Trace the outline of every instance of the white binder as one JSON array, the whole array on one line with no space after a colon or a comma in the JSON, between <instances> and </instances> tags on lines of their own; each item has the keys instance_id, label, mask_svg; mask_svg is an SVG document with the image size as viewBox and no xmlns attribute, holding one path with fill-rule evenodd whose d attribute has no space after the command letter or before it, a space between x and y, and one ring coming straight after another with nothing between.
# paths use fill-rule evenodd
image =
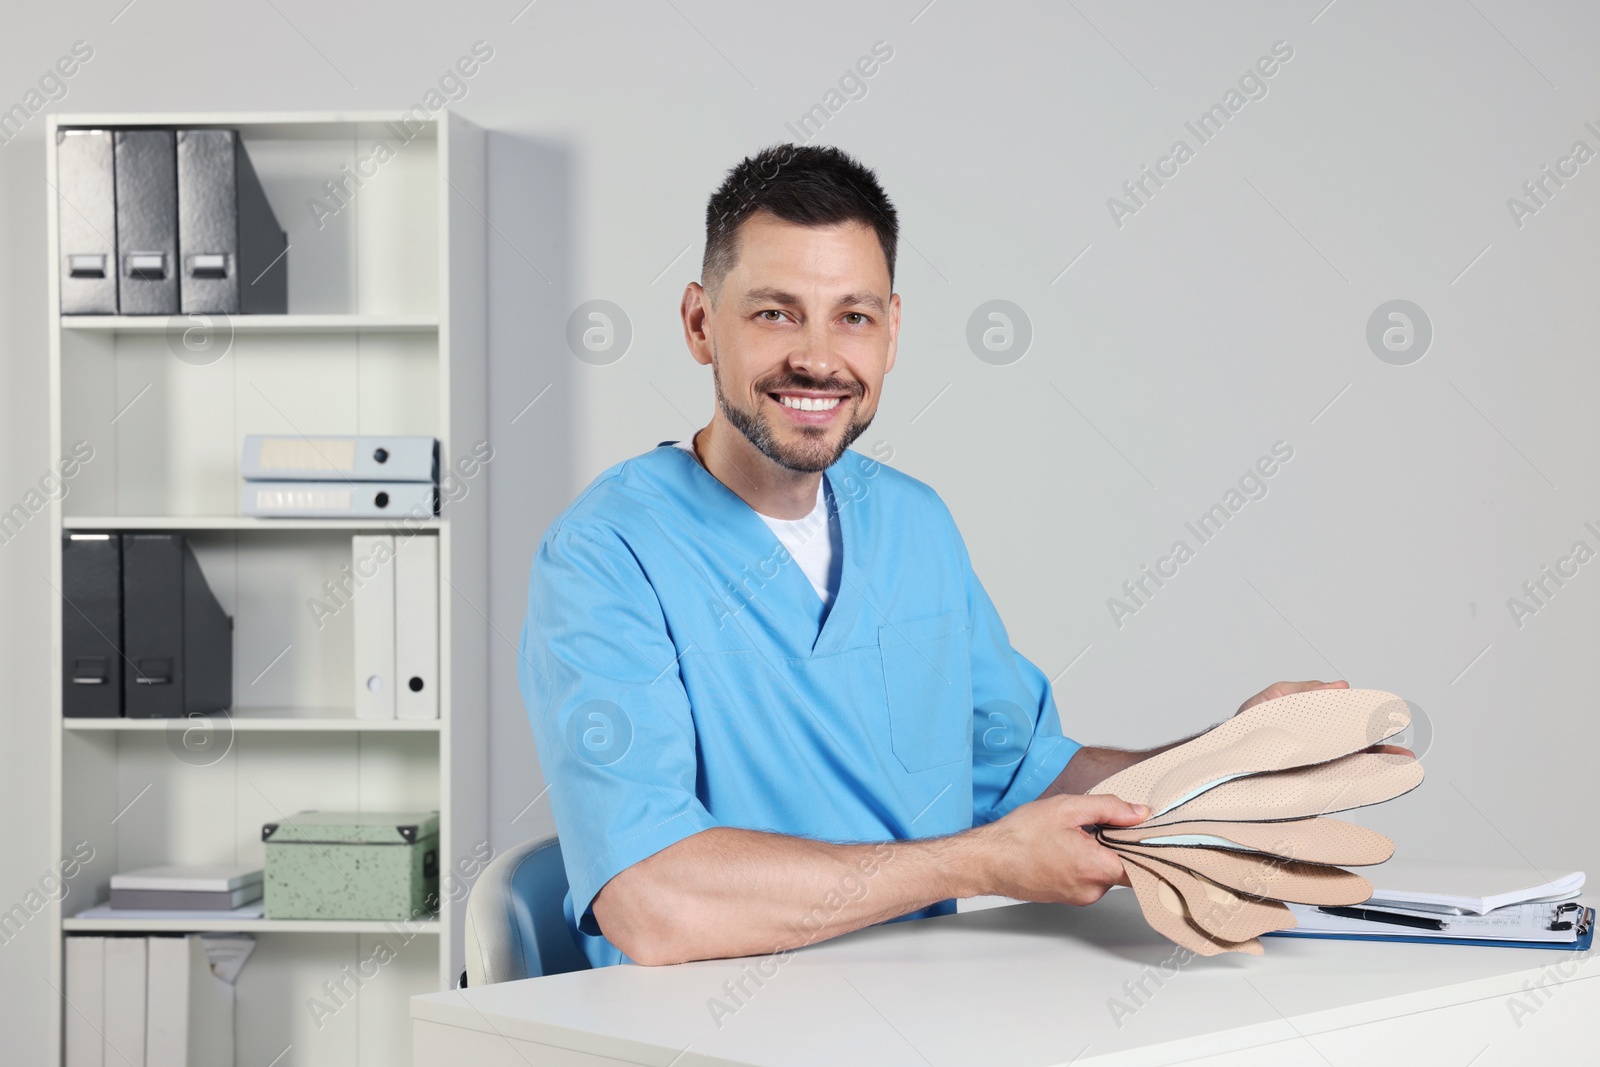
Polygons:
<instances>
[{"instance_id":1,"label":"white binder","mask_svg":"<svg viewBox=\"0 0 1600 1067\"><path fill-rule=\"evenodd\" d=\"M146 1067L231 1067L234 1063L234 986L214 975L201 936L192 934L180 937L150 937L148 941Z\"/></svg>"},{"instance_id":2,"label":"white binder","mask_svg":"<svg viewBox=\"0 0 1600 1067\"><path fill-rule=\"evenodd\" d=\"M329 481L245 481L240 486L240 514L249 517L278 518L375 518L392 517L396 520L431 520L437 513L438 491L432 483Z\"/></svg>"},{"instance_id":3,"label":"white binder","mask_svg":"<svg viewBox=\"0 0 1600 1067\"><path fill-rule=\"evenodd\" d=\"M353 535L352 540L352 572L358 584L353 592L354 624L354 705L356 717L362 719L393 719L396 713L395 676L395 538L391 535Z\"/></svg>"},{"instance_id":4,"label":"white binder","mask_svg":"<svg viewBox=\"0 0 1600 1067\"><path fill-rule=\"evenodd\" d=\"M437 719L439 714L438 693L438 639L439 609L438 538L427 534L397 537L395 568L395 710L398 719Z\"/></svg>"},{"instance_id":5,"label":"white binder","mask_svg":"<svg viewBox=\"0 0 1600 1067\"><path fill-rule=\"evenodd\" d=\"M105 982L104 953L105 937L75 935L66 937L65 1015L66 1067L105 1067L102 1036L104 1024L104 986Z\"/></svg>"},{"instance_id":6,"label":"white binder","mask_svg":"<svg viewBox=\"0 0 1600 1067\"><path fill-rule=\"evenodd\" d=\"M104 1046L103 1060L107 1067L146 1067L146 1006L147 942L145 938L116 937L106 939L104 954L105 979Z\"/></svg>"}]
</instances>

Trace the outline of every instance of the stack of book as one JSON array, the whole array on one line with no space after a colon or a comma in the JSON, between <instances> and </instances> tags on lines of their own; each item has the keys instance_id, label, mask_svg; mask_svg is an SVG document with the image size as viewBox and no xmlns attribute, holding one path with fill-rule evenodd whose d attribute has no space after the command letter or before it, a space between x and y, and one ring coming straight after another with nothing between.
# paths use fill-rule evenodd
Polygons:
<instances>
[{"instance_id":1,"label":"stack of book","mask_svg":"<svg viewBox=\"0 0 1600 1067\"><path fill-rule=\"evenodd\" d=\"M261 900L263 895L263 868L243 866L162 866L117 873L112 876L110 884L110 907L115 910L206 911L230 911Z\"/></svg>"}]
</instances>

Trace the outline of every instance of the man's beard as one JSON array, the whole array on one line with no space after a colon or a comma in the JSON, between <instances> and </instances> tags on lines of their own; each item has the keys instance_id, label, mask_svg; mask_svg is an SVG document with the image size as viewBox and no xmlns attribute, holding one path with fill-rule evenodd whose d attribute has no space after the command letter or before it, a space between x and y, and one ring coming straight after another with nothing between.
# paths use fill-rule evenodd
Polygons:
<instances>
[{"instance_id":1,"label":"man's beard","mask_svg":"<svg viewBox=\"0 0 1600 1067\"><path fill-rule=\"evenodd\" d=\"M722 389L716 363L712 364L717 403L725 418L747 438L760 452L785 469L801 473L815 473L831 467L871 424L872 418L857 422L854 413L838 443L830 445L827 438L833 427L797 427L804 438L799 444L787 445L779 441L767 415L743 410L730 403ZM847 392L840 404L851 403L853 413L859 400L860 385L837 380L818 380L792 374L785 374L763 384L771 387L757 390L764 394L784 389Z\"/></svg>"}]
</instances>

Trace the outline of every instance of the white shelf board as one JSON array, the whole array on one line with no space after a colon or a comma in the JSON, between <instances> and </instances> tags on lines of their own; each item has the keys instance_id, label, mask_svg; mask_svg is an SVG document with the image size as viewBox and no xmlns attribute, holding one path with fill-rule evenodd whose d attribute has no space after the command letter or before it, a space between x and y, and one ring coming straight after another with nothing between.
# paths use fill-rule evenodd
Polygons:
<instances>
[{"instance_id":1,"label":"white shelf board","mask_svg":"<svg viewBox=\"0 0 1600 1067\"><path fill-rule=\"evenodd\" d=\"M404 514L388 517L333 519L275 519L233 516L65 516L62 520L63 527L70 531L135 530L210 530L261 531L265 530L388 531L398 524L410 529L437 530L444 524L439 517L419 521Z\"/></svg>"},{"instance_id":2,"label":"white shelf board","mask_svg":"<svg viewBox=\"0 0 1600 1067\"><path fill-rule=\"evenodd\" d=\"M229 728L238 732L440 732L440 719L357 719L351 707L327 708L246 708L204 717L215 728ZM186 729L195 721L187 717L159 718L120 718L62 718L64 728L71 731L161 731L169 729Z\"/></svg>"},{"instance_id":3,"label":"white shelf board","mask_svg":"<svg viewBox=\"0 0 1600 1067\"><path fill-rule=\"evenodd\" d=\"M376 315L368 314L301 314L229 315L215 313L210 315L219 331L225 323L236 334L335 333L435 333L439 329L437 316ZM189 322L186 316L63 315L60 320L62 329L68 331L102 331L145 334L167 332L175 322L180 329Z\"/></svg>"},{"instance_id":4,"label":"white shelf board","mask_svg":"<svg viewBox=\"0 0 1600 1067\"><path fill-rule=\"evenodd\" d=\"M159 933L208 932L359 934L364 933L394 933L398 931L438 935L442 924L436 919L424 921L350 920L291 920L257 919L157 920L89 919L68 918L62 921L63 930L70 933L105 932Z\"/></svg>"},{"instance_id":5,"label":"white shelf board","mask_svg":"<svg viewBox=\"0 0 1600 1067\"><path fill-rule=\"evenodd\" d=\"M437 137L438 117L430 117L425 122L402 110L369 110L290 112L132 112L65 113L55 118L61 128L94 128L160 126L213 127L239 128L247 132L280 136L313 136L321 129L405 121L415 128L420 128L420 135L431 138Z\"/></svg>"}]
</instances>

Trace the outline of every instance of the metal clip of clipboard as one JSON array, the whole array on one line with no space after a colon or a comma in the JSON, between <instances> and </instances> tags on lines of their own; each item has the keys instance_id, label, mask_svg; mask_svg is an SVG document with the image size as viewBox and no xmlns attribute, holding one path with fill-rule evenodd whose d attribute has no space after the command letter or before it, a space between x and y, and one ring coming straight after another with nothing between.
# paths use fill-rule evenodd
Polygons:
<instances>
[{"instance_id":1,"label":"metal clip of clipboard","mask_svg":"<svg viewBox=\"0 0 1600 1067\"><path fill-rule=\"evenodd\" d=\"M1594 919L1594 910L1574 902L1569 902L1556 905L1549 929L1553 931L1574 930L1576 938L1580 939L1587 935Z\"/></svg>"}]
</instances>

